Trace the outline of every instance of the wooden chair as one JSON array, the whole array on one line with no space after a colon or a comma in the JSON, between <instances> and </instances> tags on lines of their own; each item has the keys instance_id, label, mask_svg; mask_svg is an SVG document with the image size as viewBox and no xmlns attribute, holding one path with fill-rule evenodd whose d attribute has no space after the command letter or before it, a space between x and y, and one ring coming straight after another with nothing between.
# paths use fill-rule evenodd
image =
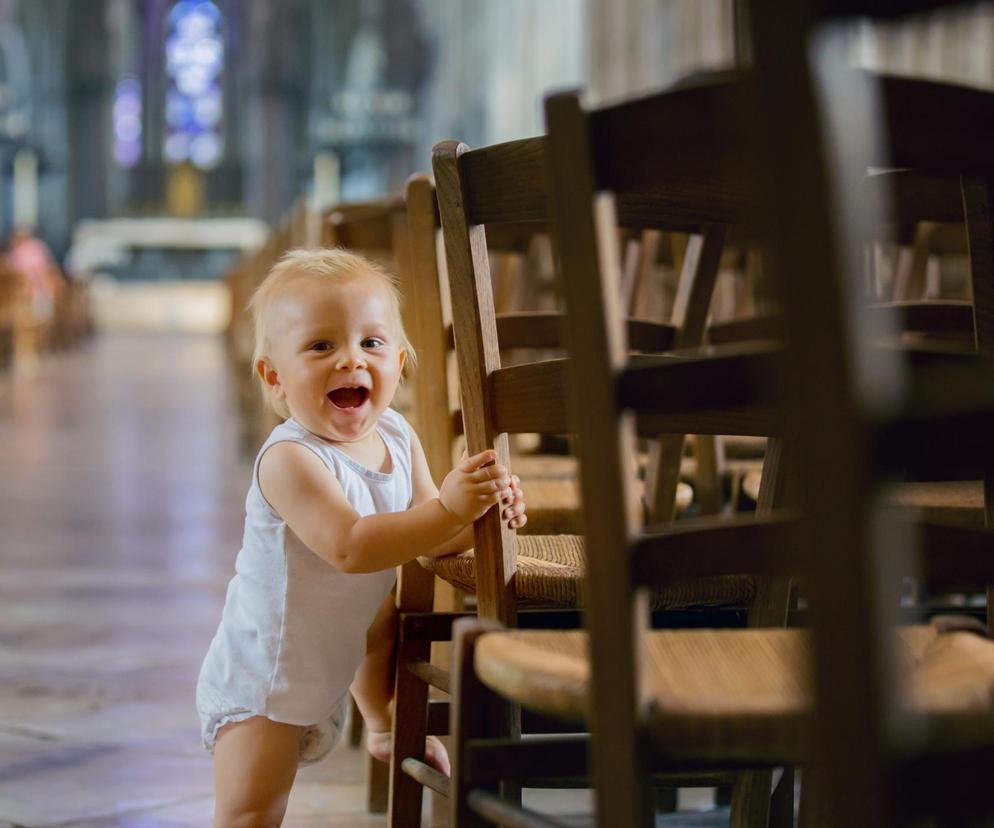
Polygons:
<instances>
[{"instance_id":1,"label":"wooden chair","mask_svg":"<svg viewBox=\"0 0 994 828\"><path fill-rule=\"evenodd\" d=\"M850 286L844 268L853 247L855 206L830 198L829 187L845 189L846 170L837 171L834 180L812 173L824 165L832 142L841 156L936 174L960 174L973 278L973 331L976 353L946 359L922 378L905 368L905 385L871 389L893 393L889 422L882 426L860 370L840 359L816 402L809 387L798 396L799 411L806 415L814 405L842 426L825 440L800 439L800 453L807 464L836 453L835 471L848 484L833 504L820 504L806 496L808 539L816 563L830 545L841 552L831 566L819 565L815 601L824 608L829 591L844 590L854 598L844 618L815 624L818 748L821 815L825 824L875 825L908 823L924 815L946 824L972 824L991 819L990 797L961 783L965 766L979 774L991 768L990 643L978 637L947 638L934 648L929 683L901 687L894 672L892 591L885 578L902 552L900 536L872 532L871 497L877 471L907 464L913 448L932 454L931 471L952 462L984 477L986 519L991 517L990 369L994 276L990 203L994 173L987 150L994 131L994 97L989 92L884 76L864 90L826 49L824 62L811 61L810 34L831 14L892 14L909 9L856 0L847 3L797 4L784 16L768 2L754 2L750 17L757 62L757 128L767 152L763 164L789 144L795 149L779 170L798 187L793 195L771 187L771 222L775 227L787 210L794 214L795 240L778 239L780 269L796 266L800 245L830 254L816 266L817 287L805 294L785 282L796 328L818 316L824 326L797 347L797 361L821 357L832 334L843 350L858 342L861 327L843 324ZM960 543L950 540L934 557L926 546L923 570L972 568L973 579L990 581L992 571L982 555L992 547L989 537L971 549L967 539L984 533L963 533ZM884 154L873 158L872 104L883 114L887 133L877 141ZM928 712L925 722L893 712L909 697L913 713ZM875 446L878 462L869 467L859 447ZM845 217L835 231L821 220L831 212ZM904 435L886 450L896 423ZM875 534L881 547L875 559L868 539ZM838 670L845 667L851 681L837 682ZM817 121L814 87L820 87ZM859 733L858 749L848 740ZM843 116L851 129L838 128Z\"/></svg>"},{"instance_id":2,"label":"wooden chair","mask_svg":"<svg viewBox=\"0 0 994 828\"><path fill-rule=\"evenodd\" d=\"M994 348L985 338L990 336L976 322L994 311L984 306L989 299L985 286L991 277L991 266L982 249L977 249L977 233L967 231L984 218L986 207L975 188L963 188L959 176L910 170L873 175L862 182L863 196L880 205L890 207L892 214L882 227L878 216L871 216L861 243L878 237L880 233L894 233L909 240L923 223L934 230L940 227L949 238L962 235L970 257L969 284L971 300L916 299L871 303L865 308L871 322L887 331L886 338L893 343L927 348L932 345L977 352ZM917 512L930 519L983 526L987 507L982 480L940 480L915 480L891 486L886 494L892 504ZM736 320L709 328L709 339L720 344L733 343L740 337L782 338L785 332L782 316L769 316ZM742 490L754 501L758 496L762 470L755 463L742 480Z\"/></svg>"},{"instance_id":3,"label":"wooden chair","mask_svg":"<svg viewBox=\"0 0 994 828\"><path fill-rule=\"evenodd\" d=\"M572 746L564 739L534 745L489 739L487 721L479 715L493 692L537 710L593 725L592 759L597 785L599 826L651 824L648 773L679 764L827 764L837 773L826 787L837 826L853 800L865 805L866 781L883 783L882 738L857 761L867 733L881 737L879 658L854 676L846 663L893 641L910 700L905 713L924 733L945 735L948 745L987 750L993 717L994 645L953 628L909 627L885 639L875 632L882 605L869 600L876 570L862 553L867 537L866 432L848 406L859 397L850 387L834 385L834 397L822 388L846 377L846 316L829 246L812 228L829 226L816 134L787 127L798 111L776 95L756 108L765 161L779 176L777 208L768 206L779 273L804 274L784 283L791 347L658 361L648 366L626 365L623 328L611 300L617 277L609 252L615 215L653 203L670 210L685 210L695 191L711 210L741 210L750 192L746 131L729 134L729 114L756 93L770 94L767 82L705 85L586 114L574 96L555 96L547 102L555 215L572 355L584 368L570 375L587 521L589 634L463 629L455 679L468 702L453 714L457 740L453 781L459 825L509 821L512 810L493 787L501 775L519 778L549 764ZM774 432L782 429L804 453L794 465L803 518L770 515L643 534L624 494L632 481L624 460L637 423L676 429L670 418L714 418L714 407L730 406ZM989 361L972 356L918 355L906 368L910 378L907 417L874 424L877 467L959 461L960 466L989 463L991 398ZM646 631L643 588L679 576L698 576L728 570L764 574L812 572L812 601L817 598L815 636L801 630ZM924 569L947 578L989 579L990 532L927 526L919 530ZM964 98L926 84L890 82L887 114L954 113ZM973 407L924 409L918 391L938 372ZM757 797L740 798L732 824L766 824ZM911 141L895 153L901 166L919 166L929 155ZM838 700L813 717L812 664L817 662L821 697ZM773 163L810 138L813 149L792 160L789 175ZM585 743L573 741L574 771L586 768ZM514 811L517 825L551 825L552 821ZM853 712L838 735L828 733L840 709ZM830 376L826 383L809 381L811 363ZM686 381L725 373L725 385ZM666 132L679 119L692 141ZM772 5L765 22L771 43L776 25ZM779 84L789 89L794 81L777 65ZM804 237L796 237L796 216L803 216ZM965 112L954 122L969 136ZM827 614L841 599L848 612ZM919 445L926 434L942 446ZM814 252L819 265L802 272ZM887 575L909 572L908 561ZM623 197L635 185L641 198Z\"/></svg>"},{"instance_id":4,"label":"wooden chair","mask_svg":"<svg viewBox=\"0 0 994 828\"><path fill-rule=\"evenodd\" d=\"M492 445L507 463L507 434L521 431L563 433L570 430L565 416L563 359L501 368L498 355L499 331L493 311L485 226L546 221L545 169L547 150L543 139L528 139L473 151L453 142L437 145L434 162L452 298L465 427L470 452ZM476 524L474 552L430 563L434 571L467 572L467 585L475 586L479 616L511 624L520 619L518 605L530 601L575 605L585 563L579 537L546 538L508 533L494 510ZM426 667L427 636L424 627L450 625L452 619L428 618L416 613L405 616L402 609L397 698L400 717L400 699L410 696L413 710L423 709L426 690L401 687L416 684L415 676L447 689L451 681ZM442 791L447 786L418 760L425 732L408 722L406 727L395 727L395 753L391 810L394 825L418 812L419 791L405 777L405 773ZM653 602L658 608L749 603L754 593L751 579L719 577L693 580L677 578L654 593ZM713 280L724 228L708 225L685 265L695 278L686 282L688 294L686 318L703 322ZM664 331L670 344L678 335L673 328L636 321L626 325L633 342L642 341L655 330ZM514 709L493 716L505 732L518 732ZM730 431L755 428L755 420L721 423ZM562 548L570 555L552 568L547 563ZM653 226L656 216L641 215L643 226ZM786 598L780 598L781 624ZM643 513L635 498L630 505ZM690 226L700 227L700 216Z\"/></svg>"},{"instance_id":5,"label":"wooden chair","mask_svg":"<svg viewBox=\"0 0 994 828\"><path fill-rule=\"evenodd\" d=\"M452 373L449 358L454 345L448 282L443 263L438 260L436 238L440 225L437 200L431 177L417 173L407 184L407 199L412 238L412 285L416 335L421 367L414 379L419 432L434 476L439 482L455 461L463 417L458 409L458 383ZM562 356L557 312L534 307L516 307L507 297L516 294L536 295L535 278L523 278L522 258L547 239L547 229L543 221L524 224L492 224L487 240L494 280L493 288L495 319L502 361L534 361L536 353L544 357ZM521 534L576 533L579 528L579 494L576 484L576 458L559 454L517 452L511 447L513 466L528 493L529 519ZM648 281L645 271L649 255L642 244L631 241L625 267L632 283L627 291L638 296L627 303L633 310L646 303L650 289L637 286ZM669 496L661 494L659 499L674 498L666 513L686 511L694 495L690 486L675 479L669 482ZM637 344L654 348L675 346L676 338L665 331L655 343L644 337ZM691 293L686 287L676 314L684 317ZM687 336L687 326L671 320L669 326ZM449 377L451 384L439 382L439 377ZM693 270L684 284L692 283Z\"/></svg>"}]
</instances>

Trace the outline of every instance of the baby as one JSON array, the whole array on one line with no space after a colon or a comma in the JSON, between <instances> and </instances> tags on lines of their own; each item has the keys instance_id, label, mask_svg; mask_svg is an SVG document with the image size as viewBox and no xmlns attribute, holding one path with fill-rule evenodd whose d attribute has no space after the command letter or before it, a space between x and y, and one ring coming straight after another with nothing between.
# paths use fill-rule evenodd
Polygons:
<instances>
[{"instance_id":1,"label":"baby","mask_svg":"<svg viewBox=\"0 0 994 828\"><path fill-rule=\"evenodd\" d=\"M367 748L377 759L389 760L394 637L393 568L419 556L443 556L472 546L472 523L498 503L511 529L525 525L524 500L517 481L489 450L463 459L436 490L419 439L400 414L389 408L412 350L401 324L398 292L389 274L364 258L339 249L287 252L259 287L251 302L256 334L255 369L268 402L286 421L275 428L258 453L246 502L244 538L228 588L221 622L201 669L196 695L205 746L214 756L216 799L215 826L280 825L298 764L316 761L326 755L339 737L348 691L352 691L368 728ZM427 762L448 774L448 758L441 743L432 736L426 744Z\"/></svg>"}]
</instances>

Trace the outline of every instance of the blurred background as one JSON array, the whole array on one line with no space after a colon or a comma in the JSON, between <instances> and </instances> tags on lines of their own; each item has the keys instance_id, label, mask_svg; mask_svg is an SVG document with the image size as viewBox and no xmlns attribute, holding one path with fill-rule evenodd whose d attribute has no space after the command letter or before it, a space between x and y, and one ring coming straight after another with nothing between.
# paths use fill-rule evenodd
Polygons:
<instances>
[{"instance_id":1,"label":"blurred background","mask_svg":"<svg viewBox=\"0 0 994 828\"><path fill-rule=\"evenodd\" d=\"M431 145L451 136L477 146L541 132L540 100L552 88L585 87L594 101L659 87L697 69L731 66L736 62L734 0L278 0L0 0L0 238L10 241L15 229L43 242L67 277L92 280L91 305L97 328L222 329L227 311L218 280L238 251L257 245L299 195L307 193L315 208L399 192L409 172L429 168ZM952 13L936 13L897 27L858 25L852 31L853 61L877 68L985 85L994 84L994 7L981 3ZM41 255L38 248L15 257L29 262ZM54 290L35 277L37 293Z\"/></svg>"},{"instance_id":2,"label":"blurred background","mask_svg":"<svg viewBox=\"0 0 994 828\"><path fill-rule=\"evenodd\" d=\"M197 826L209 824L212 796L209 758L200 745L192 695L196 674L216 625L242 532L243 506L255 446L240 437L238 398L260 405L247 365L235 364L222 333L245 302L230 293L226 275L261 248L302 200L315 215L338 205L399 195L409 174L431 170L431 146L450 137L476 147L543 133L542 100L549 90L582 87L592 104L660 88L696 71L748 63L737 0L0 0L0 826ZM994 87L994 1L936 12L893 24L852 23L846 34L852 63L873 69ZM328 825L332 809L350 826L386 824L367 815L360 753L343 751L303 774L290 809L293 826Z\"/></svg>"}]
</instances>

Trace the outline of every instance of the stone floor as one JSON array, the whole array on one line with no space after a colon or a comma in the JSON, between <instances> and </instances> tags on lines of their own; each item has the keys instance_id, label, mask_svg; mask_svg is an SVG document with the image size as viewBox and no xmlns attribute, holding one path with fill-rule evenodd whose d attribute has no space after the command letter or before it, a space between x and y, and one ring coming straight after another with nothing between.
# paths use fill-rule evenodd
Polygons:
<instances>
[{"instance_id":1,"label":"stone floor","mask_svg":"<svg viewBox=\"0 0 994 828\"><path fill-rule=\"evenodd\" d=\"M30 375L0 376L0 809L0 828L45 826L163 828L209 825L212 811L211 764L200 744L193 699L197 668L217 621L239 541L248 467L239 450L239 431L221 338L203 336L103 335L70 353L45 358ZM362 756L344 747L297 777L286 826L385 826L385 818L365 814ZM586 792L555 794L535 793L533 802L560 814L578 814L589 804ZM727 812L667 816L666 825L727 824Z\"/></svg>"}]
</instances>

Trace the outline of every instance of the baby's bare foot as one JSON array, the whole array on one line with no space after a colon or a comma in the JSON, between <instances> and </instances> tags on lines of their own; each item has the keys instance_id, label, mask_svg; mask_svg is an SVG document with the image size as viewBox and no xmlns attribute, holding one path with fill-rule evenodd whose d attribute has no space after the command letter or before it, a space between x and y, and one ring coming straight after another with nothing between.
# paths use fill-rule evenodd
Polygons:
<instances>
[{"instance_id":1,"label":"baby's bare foot","mask_svg":"<svg viewBox=\"0 0 994 828\"><path fill-rule=\"evenodd\" d=\"M436 736L430 736L426 738L425 751L425 763L447 776L450 776L450 764L448 755L444 746ZM369 732L367 736L367 749L372 756L382 762L389 763L391 752L391 732Z\"/></svg>"},{"instance_id":2,"label":"baby's bare foot","mask_svg":"<svg viewBox=\"0 0 994 828\"><path fill-rule=\"evenodd\" d=\"M434 736L428 736L426 740L426 749L425 760L429 765L447 776L451 776L450 763L446 748L438 738Z\"/></svg>"},{"instance_id":3,"label":"baby's bare foot","mask_svg":"<svg viewBox=\"0 0 994 828\"><path fill-rule=\"evenodd\" d=\"M370 731L367 735L366 744L368 752L376 759L385 763L389 763L391 755L391 734L389 731L383 732L374 732Z\"/></svg>"}]
</instances>

